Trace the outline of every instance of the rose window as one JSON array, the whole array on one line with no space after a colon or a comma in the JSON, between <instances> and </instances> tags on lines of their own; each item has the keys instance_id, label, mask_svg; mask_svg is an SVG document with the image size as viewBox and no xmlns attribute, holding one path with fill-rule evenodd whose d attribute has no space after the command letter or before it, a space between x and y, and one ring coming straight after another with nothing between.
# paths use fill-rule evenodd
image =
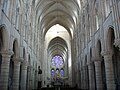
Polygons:
<instances>
[{"instance_id":1,"label":"rose window","mask_svg":"<svg viewBox=\"0 0 120 90\"><path fill-rule=\"evenodd\" d=\"M62 57L57 55L58 56L54 56L52 59L52 64L57 67L59 67L63 65L63 58Z\"/></svg>"}]
</instances>

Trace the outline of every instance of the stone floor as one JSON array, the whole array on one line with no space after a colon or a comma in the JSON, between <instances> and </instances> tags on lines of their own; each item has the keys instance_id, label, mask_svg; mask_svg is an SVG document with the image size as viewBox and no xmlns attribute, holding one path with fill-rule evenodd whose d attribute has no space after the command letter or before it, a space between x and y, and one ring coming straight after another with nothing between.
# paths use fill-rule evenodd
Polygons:
<instances>
[{"instance_id":1,"label":"stone floor","mask_svg":"<svg viewBox=\"0 0 120 90\"><path fill-rule=\"evenodd\" d=\"M68 88L60 88L56 87L58 88L52 87L53 88L48 87L50 88L42 88L37 90L81 90L83 89L72 88L66 87Z\"/></svg>"}]
</instances>

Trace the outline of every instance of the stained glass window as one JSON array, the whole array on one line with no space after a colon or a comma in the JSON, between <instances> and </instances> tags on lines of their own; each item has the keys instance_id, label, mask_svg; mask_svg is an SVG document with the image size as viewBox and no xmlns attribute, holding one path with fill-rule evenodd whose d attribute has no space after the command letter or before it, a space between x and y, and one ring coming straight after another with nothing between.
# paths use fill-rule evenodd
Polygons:
<instances>
[{"instance_id":1,"label":"stained glass window","mask_svg":"<svg viewBox=\"0 0 120 90\"><path fill-rule=\"evenodd\" d=\"M63 65L63 58L61 56L57 55L53 57L52 60L52 64L57 67L59 67Z\"/></svg>"},{"instance_id":2,"label":"stained glass window","mask_svg":"<svg viewBox=\"0 0 120 90\"><path fill-rule=\"evenodd\" d=\"M59 74L59 70L57 68L56 73L57 74Z\"/></svg>"},{"instance_id":3,"label":"stained glass window","mask_svg":"<svg viewBox=\"0 0 120 90\"><path fill-rule=\"evenodd\" d=\"M64 77L64 70L62 69L61 68L60 73L61 77Z\"/></svg>"},{"instance_id":4,"label":"stained glass window","mask_svg":"<svg viewBox=\"0 0 120 90\"><path fill-rule=\"evenodd\" d=\"M54 70L52 68L51 72L52 82L54 79L53 80L54 77Z\"/></svg>"}]
</instances>

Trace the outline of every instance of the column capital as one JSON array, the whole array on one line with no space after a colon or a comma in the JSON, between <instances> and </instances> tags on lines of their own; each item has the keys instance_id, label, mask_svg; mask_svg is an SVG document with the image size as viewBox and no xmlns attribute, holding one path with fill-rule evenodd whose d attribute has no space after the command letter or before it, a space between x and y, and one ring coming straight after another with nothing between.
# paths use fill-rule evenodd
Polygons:
<instances>
[{"instance_id":1,"label":"column capital","mask_svg":"<svg viewBox=\"0 0 120 90\"><path fill-rule=\"evenodd\" d=\"M100 60L101 57L97 56L98 57L94 57L92 60L95 62L101 62L101 58Z\"/></svg>"},{"instance_id":2,"label":"column capital","mask_svg":"<svg viewBox=\"0 0 120 90\"><path fill-rule=\"evenodd\" d=\"M94 57L91 58L92 61L96 61L97 59Z\"/></svg>"},{"instance_id":3,"label":"column capital","mask_svg":"<svg viewBox=\"0 0 120 90\"><path fill-rule=\"evenodd\" d=\"M21 58L13 57L12 61L13 60L15 62L22 62L24 60Z\"/></svg>"},{"instance_id":4,"label":"column capital","mask_svg":"<svg viewBox=\"0 0 120 90\"><path fill-rule=\"evenodd\" d=\"M24 60L22 61L23 65L28 66L28 61Z\"/></svg>"},{"instance_id":5,"label":"column capital","mask_svg":"<svg viewBox=\"0 0 120 90\"><path fill-rule=\"evenodd\" d=\"M86 66L82 66L81 69L84 69L85 67Z\"/></svg>"},{"instance_id":6,"label":"column capital","mask_svg":"<svg viewBox=\"0 0 120 90\"><path fill-rule=\"evenodd\" d=\"M82 66L83 68L87 67L87 63L86 65Z\"/></svg>"},{"instance_id":7,"label":"column capital","mask_svg":"<svg viewBox=\"0 0 120 90\"><path fill-rule=\"evenodd\" d=\"M28 67L31 68L32 66L28 64Z\"/></svg>"},{"instance_id":8,"label":"column capital","mask_svg":"<svg viewBox=\"0 0 120 90\"><path fill-rule=\"evenodd\" d=\"M120 49L120 39L115 39L114 45L116 46L114 47L119 47Z\"/></svg>"},{"instance_id":9,"label":"column capital","mask_svg":"<svg viewBox=\"0 0 120 90\"><path fill-rule=\"evenodd\" d=\"M88 66L92 66L93 62L92 61L90 62L87 63Z\"/></svg>"},{"instance_id":10,"label":"column capital","mask_svg":"<svg viewBox=\"0 0 120 90\"><path fill-rule=\"evenodd\" d=\"M111 51L102 51L101 54L103 56L110 56L110 58L113 54L113 52Z\"/></svg>"},{"instance_id":11,"label":"column capital","mask_svg":"<svg viewBox=\"0 0 120 90\"><path fill-rule=\"evenodd\" d=\"M1 77L0 78L1 82L0 80L0 86L1 90L7 90L8 84L9 68L11 55L13 55L13 51L11 50L3 50L0 52L2 56L1 72Z\"/></svg>"},{"instance_id":12,"label":"column capital","mask_svg":"<svg viewBox=\"0 0 120 90\"><path fill-rule=\"evenodd\" d=\"M101 62L103 60L97 59L95 59L94 62Z\"/></svg>"},{"instance_id":13,"label":"column capital","mask_svg":"<svg viewBox=\"0 0 120 90\"><path fill-rule=\"evenodd\" d=\"M31 70L33 67L32 65L28 65L28 66Z\"/></svg>"},{"instance_id":14,"label":"column capital","mask_svg":"<svg viewBox=\"0 0 120 90\"><path fill-rule=\"evenodd\" d=\"M1 51L0 52L3 57L10 57L15 53L11 50L3 50Z\"/></svg>"}]
</instances>

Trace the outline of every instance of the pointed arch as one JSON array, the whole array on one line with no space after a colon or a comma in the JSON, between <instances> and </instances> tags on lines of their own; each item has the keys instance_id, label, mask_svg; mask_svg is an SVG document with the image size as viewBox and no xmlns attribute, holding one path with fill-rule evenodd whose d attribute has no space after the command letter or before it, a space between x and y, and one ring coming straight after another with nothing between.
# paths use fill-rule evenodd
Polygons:
<instances>
[{"instance_id":1,"label":"pointed arch","mask_svg":"<svg viewBox=\"0 0 120 90\"><path fill-rule=\"evenodd\" d=\"M115 37L114 28L111 26L110 26L107 31L105 37L105 47L107 51L111 51L113 49L113 45L115 41Z\"/></svg>"},{"instance_id":2,"label":"pointed arch","mask_svg":"<svg viewBox=\"0 0 120 90\"><path fill-rule=\"evenodd\" d=\"M1 40L2 44L1 42L1 48L2 46L1 50L5 50L9 49L9 34L7 30L5 25L0 25L0 34Z\"/></svg>"},{"instance_id":3,"label":"pointed arch","mask_svg":"<svg viewBox=\"0 0 120 90\"><path fill-rule=\"evenodd\" d=\"M98 39L95 47L95 53L96 51L95 56L97 59L100 58L102 50L101 41L99 40Z\"/></svg>"},{"instance_id":4,"label":"pointed arch","mask_svg":"<svg viewBox=\"0 0 120 90\"><path fill-rule=\"evenodd\" d=\"M14 52L13 56L18 58L19 56L19 46L17 38L16 40L15 38L13 42L13 46L12 49L13 47L13 52Z\"/></svg>"}]
</instances>

